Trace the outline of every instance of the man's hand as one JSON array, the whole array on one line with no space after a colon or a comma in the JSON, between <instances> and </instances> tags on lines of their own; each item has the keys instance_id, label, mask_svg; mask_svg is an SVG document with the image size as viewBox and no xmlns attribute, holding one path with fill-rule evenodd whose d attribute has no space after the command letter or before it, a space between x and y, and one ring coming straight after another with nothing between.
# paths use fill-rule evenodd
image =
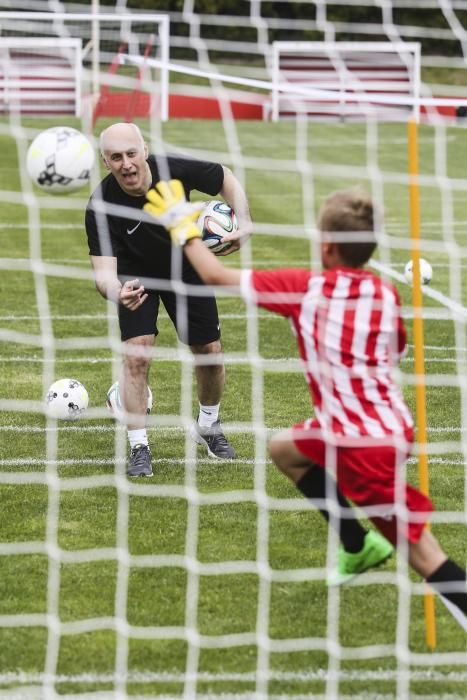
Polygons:
<instances>
[{"instance_id":1,"label":"man's hand","mask_svg":"<svg viewBox=\"0 0 467 700\"><path fill-rule=\"evenodd\" d=\"M145 211L156 218L159 223L167 229L174 244L183 246L191 238L201 237L201 233L196 223L200 213L204 206L204 202L192 203L187 202L181 180L159 181L153 189L149 190L146 196L149 202L143 207Z\"/></svg>"},{"instance_id":2,"label":"man's hand","mask_svg":"<svg viewBox=\"0 0 467 700\"><path fill-rule=\"evenodd\" d=\"M232 244L224 250L215 254L218 256L224 256L229 255L234 252L238 251L243 243L251 236L253 228L251 224L238 228L235 232L234 232L223 237L221 242L229 242Z\"/></svg>"},{"instance_id":3,"label":"man's hand","mask_svg":"<svg viewBox=\"0 0 467 700\"><path fill-rule=\"evenodd\" d=\"M141 285L138 279L125 282L120 289L118 296L118 302L127 308L132 311L136 310L146 300L148 296L143 285Z\"/></svg>"}]
</instances>

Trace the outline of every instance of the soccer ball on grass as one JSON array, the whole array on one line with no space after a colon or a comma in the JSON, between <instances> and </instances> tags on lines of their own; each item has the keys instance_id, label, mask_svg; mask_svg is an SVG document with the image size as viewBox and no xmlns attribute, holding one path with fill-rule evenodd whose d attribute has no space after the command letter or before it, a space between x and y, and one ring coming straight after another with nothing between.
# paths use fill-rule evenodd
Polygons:
<instances>
[{"instance_id":1,"label":"soccer ball on grass","mask_svg":"<svg viewBox=\"0 0 467 700\"><path fill-rule=\"evenodd\" d=\"M87 408L89 401L88 392L82 383L75 379L65 378L54 382L49 388L45 398L45 410L47 415L51 418L61 420L75 420L81 417Z\"/></svg>"},{"instance_id":2,"label":"soccer ball on grass","mask_svg":"<svg viewBox=\"0 0 467 700\"><path fill-rule=\"evenodd\" d=\"M122 404L118 380L109 389L107 393L106 404L107 407L115 419L122 423L124 422L124 408ZM147 410L147 414L151 413L153 402L153 396L149 385L147 388L148 393Z\"/></svg>"},{"instance_id":3,"label":"soccer ball on grass","mask_svg":"<svg viewBox=\"0 0 467 700\"><path fill-rule=\"evenodd\" d=\"M426 285L430 283L433 275L432 266L424 258L420 258L419 262L420 270L421 284ZM406 280L409 284L412 284L414 279L413 272L413 260L409 260L405 266L404 271L404 276Z\"/></svg>"},{"instance_id":4,"label":"soccer ball on grass","mask_svg":"<svg viewBox=\"0 0 467 700\"><path fill-rule=\"evenodd\" d=\"M199 217L197 222L202 234L202 239L205 244L213 253L218 254L226 250L231 247L231 242L220 243L221 239L225 236L238 230L238 223L235 213L227 203L219 200L213 200L207 202Z\"/></svg>"},{"instance_id":5,"label":"soccer ball on grass","mask_svg":"<svg viewBox=\"0 0 467 700\"><path fill-rule=\"evenodd\" d=\"M74 192L88 183L95 158L93 147L87 138L79 131L70 127L59 126L50 128L37 135L30 145L27 153L26 166L28 174L35 184L44 190L54 194Z\"/></svg>"}]
</instances>

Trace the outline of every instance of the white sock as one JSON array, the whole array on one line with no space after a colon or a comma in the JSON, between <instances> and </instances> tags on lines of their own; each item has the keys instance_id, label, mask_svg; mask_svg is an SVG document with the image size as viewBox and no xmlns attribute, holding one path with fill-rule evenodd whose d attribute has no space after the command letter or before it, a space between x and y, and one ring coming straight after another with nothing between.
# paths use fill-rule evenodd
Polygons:
<instances>
[{"instance_id":1,"label":"white sock","mask_svg":"<svg viewBox=\"0 0 467 700\"><path fill-rule=\"evenodd\" d=\"M131 448L138 444L143 445L148 445L148 439L146 429L138 429L134 430L129 430L127 431L129 443Z\"/></svg>"},{"instance_id":2,"label":"white sock","mask_svg":"<svg viewBox=\"0 0 467 700\"><path fill-rule=\"evenodd\" d=\"M210 427L218 420L220 404L212 406L208 406L199 404L199 408L198 423L201 427Z\"/></svg>"}]
</instances>

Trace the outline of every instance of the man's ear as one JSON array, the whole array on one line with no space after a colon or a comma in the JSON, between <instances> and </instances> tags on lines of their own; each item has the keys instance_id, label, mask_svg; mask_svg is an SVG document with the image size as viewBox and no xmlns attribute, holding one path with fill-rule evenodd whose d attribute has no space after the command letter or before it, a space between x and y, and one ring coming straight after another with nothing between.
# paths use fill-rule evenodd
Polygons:
<instances>
[{"instance_id":1,"label":"man's ear","mask_svg":"<svg viewBox=\"0 0 467 700\"><path fill-rule=\"evenodd\" d=\"M144 156L146 160L147 160L149 153L148 146L146 142L144 142Z\"/></svg>"},{"instance_id":2,"label":"man's ear","mask_svg":"<svg viewBox=\"0 0 467 700\"><path fill-rule=\"evenodd\" d=\"M110 166L106 158L102 153L101 155L101 159L104 165L107 170L110 170Z\"/></svg>"}]
</instances>

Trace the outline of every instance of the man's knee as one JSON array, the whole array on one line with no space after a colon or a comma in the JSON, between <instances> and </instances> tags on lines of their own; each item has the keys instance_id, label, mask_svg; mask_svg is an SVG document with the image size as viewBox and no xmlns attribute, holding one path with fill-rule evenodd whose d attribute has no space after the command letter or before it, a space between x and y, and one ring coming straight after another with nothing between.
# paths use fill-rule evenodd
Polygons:
<instances>
[{"instance_id":1,"label":"man's knee","mask_svg":"<svg viewBox=\"0 0 467 700\"><path fill-rule=\"evenodd\" d=\"M189 346L195 358L197 355L196 365L197 371L201 370L209 374L210 376L215 375L221 377L224 375L224 363L221 344L219 340L203 345L199 345Z\"/></svg>"},{"instance_id":2,"label":"man's knee","mask_svg":"<svg viewBox=\"0 0 467 700\"><path fill-rule=\"evenodd\" d=\"M203 344L191 345L190 348L193 354L222 354L222 346L220 340L216 340L209 343Z\"/></svg>"},{"instance_id":3,"label":"man's knee","mask_svg":"<svg viewBox=\"0 0 467 700\"><path fill-rule=\"evenodd\" d=\"M123 352L123 362L124 368L133 373L147 372L149 368L152 358L152 349L154 342L154 336L145 335L147 336L139 336L125 341Z\"/></svg>"}]
</instances>

